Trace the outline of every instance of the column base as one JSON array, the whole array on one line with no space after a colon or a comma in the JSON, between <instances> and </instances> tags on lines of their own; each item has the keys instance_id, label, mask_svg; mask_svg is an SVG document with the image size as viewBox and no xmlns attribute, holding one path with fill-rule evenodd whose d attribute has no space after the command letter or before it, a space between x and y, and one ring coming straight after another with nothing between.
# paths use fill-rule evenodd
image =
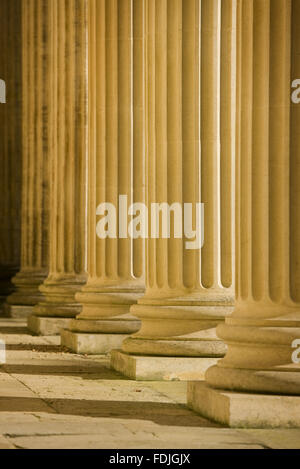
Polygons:
<instances>
[{"instance_id":1,"label":"column base","mask_svg":"<svg viewBox=\"0 0 300 469\"><path fill-rule=\"evenodd\" d=\"M44 301L37 304L34 309L34 314L39 317L44 318L53 318L55 317L63 319L74 319L81 311L81 306L77 303L71 303L67 304L63 303L46 302Z\"/></svg>"},{"instance_id":2,"label":"column base","mask_svg":"<svg viewBox=\"0 0 300 469\"><path fill-rule=\"evenodd\" d=\"M100 319L96 320L80 319L80 315L75 319L73 319L70 326L70 330L74 332L90 334L121 334L128 338L130 334L134 333L139 330L141 326L141 322L137 319L124 315L119 317L107 318Z\"/></svg>"},{"instance_id":3,"label":"column base","mask_svg":"<svg viewBox=\"0 0 300 469\"><path fill-rule=\"evenodd\" d=\"M1 306L3 310L4 303L6 302L6 297L5 295L1 295L0 293L0 308Z\"/></svg>"},{"instance_id":4,"label":"column base","mask_svg":"<svg viewBox=\"0 0 300 469\"><path fill-rule=\"evenodd\" d=\"M19 270L19 267L13 266L2 266L4 265L0 266L0 305L2 302L2 304L6 302L6 298L14 292L15 288L11 281L15 275L16 275Z\"/></svg>"},{"instance_id":5,"label":"column base","mask_svg":"<svg viewBox=\"0 0 300 469\"><path fill-rule=\"evenodd\" d=\"M153 338L140 337L137 335L131 336L122 344L122 350L126 353L137 355L171 357L184 357L197 358L201 357L208 358L222 358L226 354L227 348L224 342L216 338L215 340L212 338L195 339L186 337L164 338L157 337Z\"/></svg>"},{"instance_id":6,"label":"column base","mask_svg":"<svg viewBox=\"0 0 300 469\"><path fill-rule=\"evenodd\" d=\"M75 298L76 293L82 288L86 280L85 275L58 275L54 276L48 277L40 287L40 291L43 295L42 301L37 304L34 311L35 315L42 318L50 318L73 319L82 312L82 305L76 301Z\"/></svg>"},{"instance_id":7,"label":"column base","mask_svg":"<svg viewBox=\"0 0 300 469\"><path fill-rule=\"evenodd\" d=\"M2 311L2 315L3 317L14 318L28 318L33 312L33 306L28 306L12 305L5 303L3 306Z\"/></svg>"},{"instance_id":8,"label":"column base","mask_svg":"<svg viewBox=\"0 0 300 469\"><path fill-rule=\"evenodd\" d=\"M192 409L200 414L204 417L219 423L235 428L300 428L300 396L286 396L235 392L216 389L209 387L206 383L192 382L188 384L188 406Z\"/></svg>"},{"instance_id":9,"label":"column base","mask_svg":"<svg viewBox=\"0 0 300 469\"><path fill-rule=\"evenodd\" d=\"M44 336L48 336L59 335L62 329L69 327L71 319L67 318L62 318L56 317L52 318L50 317L39 317L35 315L31 315L28 319L27 326L30 332L36 335Z\"/></svg>"},{"instance_id":10,"label":"column base","mask_svg":"<svg viewBox=\"0 0 300 469\"><path fill-rule=\"evenodd\" d=\"M97 355L101 355L109 353L113 349L121 346L122 342L128 337L128 334L112 334L90 333L75 332L70 330L61 330L61 345L78 354Z\"/></svg>"},{"instance_id":11,"label":"column base","mask_svg":"<svg viewBox=\"0 0 300 469\"><path fill-rule=\"evenodd\" d=\"M122 374L131 379L145 381L178 381L203 380L207 369L218 362L218 358L204 358L182 357L150 356L129 355L119 350L113 350L111 353L111 367Z\"/></svg>"},{"instance_id":12,"label":"column base","mask_svg":"<svg viewBox=\"0 0 300 469\"><path fill-rule=\"evenodd\" d=\"M126 353L135 355L175 357L216 358L224 357L227 351L227 345L216 335L216 328L221 323L231 314L234 308L231 297L226 298L222 297L209 301L200 300L198 294L193 296L159 299L143 297L137 304L131 307L130 312L141 320L142 324L140 330L123 343L122 350Z\"/></svg>"},{"instance_id":13,"label":"column base","mask_svg":"<svg viewBox=\"0 0 300 469\"><path fill-rule=\"evenodd\" d=\"M37 304L43 297L42 293L39 290L40 285L42 284L46 277L46 272L26 271L22 272L17 273L12 280L13 287L15 290L11 295L7 297L6 302L11 305L24 306L33 306Z\"/></svg>"}]
</instances>

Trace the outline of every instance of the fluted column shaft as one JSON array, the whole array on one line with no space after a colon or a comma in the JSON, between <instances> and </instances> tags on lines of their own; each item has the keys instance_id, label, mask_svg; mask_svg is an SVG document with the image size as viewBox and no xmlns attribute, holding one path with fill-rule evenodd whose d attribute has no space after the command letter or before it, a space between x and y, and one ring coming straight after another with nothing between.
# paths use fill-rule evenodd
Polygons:
<instances>
[{"instance_id":1,"label":"fluted column shaft","mask_svg":"<svg viewBox=\"0 0 300 469\"><path fill-rule=\"evenodd\" d=\"M49 155L50 143L48 110L51 96L49 96L49 82L51 74L49 65L51 53L50 48L51 40L48 25L49 2L45 0L28 0L22 2L22 15L23 19L22 38L23 53L22 104L23 139L22 190L22 232L21 255L21 269L13 281L17 290L7 299L8 303L15 305L35 305L41 297L38 287L46 277L48 269L48 230L49 208Z\"/></svg>"},{"instance_id":2,"label":"fluted column shaft","mask_svg":"<svg viewBox=\"0 0 300 469\"><path fill-rule=\"evenodd\" d=\"M143 0L89 0L89 107L90 111L89 124L89 143L88 224L88 282L76 298L83 306L82 312L71 325L72 331L107 333L126 333L136 331L140 323L128 314L130 306L138 300L144 290L143 276L144 266L144 241L140 239L132 240L128 235L128 208L134 202L144 202L144 138L143 33ZM120 212L125 219L125 231L121 232L121 220L117 224L116 238L101 238L101 233L97 235L97 226L101 219L98 207L105 203L113 204L117 214L122 200L118 196L127 196L127 207L122 207Z\"/></svg>"},{"instance_id":3,"label":"fluted column shaft","mask_svg":"<svg viewBox=\"0 0 300 469\"><path fill-rule=\"evenodd\" d=\"M182 208L188 203L193 205L193 226L195 230L196 204L202 202L205 210L204 234L205 240L203 249L188 250L186 243L192 241L185 236L176 239L172 230L170 239L164 239L160 231L158 238L147 240L146 293L130 311L142 320L141 330L122 344L123 352L135 354L175 356L196 356L217 357L225 354L225 346L216 336L215 328L232 310L234 296L233 273L233 215L234 211L233 194L233 171L235 131L235 89L235 1L205 0L153 0L146 2L147 42L147 113L148 117L147 194L148 208L154 203L180 204Z\"/></svg>"},{"instance_id":4,"label":"fluted column shaft","mask_svg":"<svg viewBox=\"0 0 300 469\"><path fill-rule=\"evenodd\" d=\"M237 243L238 247L237 270L237 305L233 315L218 330L218 335L228 343L228 352L225 358L207 372L206 379L210 385L218 388L263 393L300 394L300 381L299 364L293 363L292 356L294 350L291 343L300 336L300 195L299 191L300 145L300 105L291 103L292 81L300 76L300 33L299 28L300 2L296 0L265 0L261 1L245 0L241 2L241 110L240 115L241 141L238 177L238 192Z\"/></svg>"},{"instance_id":5,"label":"fluted column shaft","mask_svg":"<svg viewBox=\"0 0 300 469\"><path fill-rule=\"evenodd\" d=\"M21 190L22 168L22 108L21 103L22 81L22 9L21 0L17 0L13 3L8 0L2 0L0 8L1 25L0 29L1 39L0 66L1 74L0 79L5 81L6 89L6 103L0 104L0 151L1 155L0 182L3 194L0 201L0 301L5 300L6 296L14 291L10 280L18 271L20 267L21 227Z\"/></svg>"},{"instance_id":6,"label":"fluted column shaft","mask_svg":"<svg viewBox=\"0 0 300 469\"><path fill-rule=\"evenodd\" d=\"M51 84L53 92L51 114L52 148L50 198L50 270L49 275L40 289L44 296L44 300L35 308L35 315L40 316L63 317L74 317L80 310L80 306L75 300L74 295L86 281L86 264L86 169L87 147L87 44L86 40L87 20L87 0L52 0L49 15L51 28L53 32L53 80Z\"/></svg>"}]
</instances>

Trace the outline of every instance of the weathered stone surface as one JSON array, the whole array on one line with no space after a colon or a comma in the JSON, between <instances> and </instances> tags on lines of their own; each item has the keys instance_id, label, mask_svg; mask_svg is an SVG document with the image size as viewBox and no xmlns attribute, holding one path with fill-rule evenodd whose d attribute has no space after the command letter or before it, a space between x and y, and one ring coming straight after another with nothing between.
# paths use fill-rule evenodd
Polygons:
<instances>
[{"instance_id":1,"label":"weathered stone surface","mask_svg":"<svg viewBox=\"0 0 300 469\"><path fill-rule=\"evenodd\" d=\"M232 443L233 436L228 435L228 443L223 443L222 440L217 439L215 434L208 441L207 439L201 444L201 440L189 438L185 440L182 439L175 441L169 436L168 441L162 441L159 436L148 436L144 439L132 440L132 438L127 439L107 436L104 440L102 435L66 435L62 437L58 435L59 436L14 438L10 440L20 448L29 449L54 449L58 448L69 449L117 449L121 448L128 449L136 449L137 445L141 449L223 449L264 449L259 445L249 444L246 440L241 443Z\"/></svg>"},{"instance_id":2,"label":"weathered stone surface","mask_svg":"<svg viewBox=\"0 0 300 469\"><path fill-rule=\"evenodd\" d=\"M124 339L129 336L125 334L117 334L83 333L79 333L68 330L61 330L61 344L65 347L74 352L78 354L106 354L113 349L120 347Z\"/></svg>"},{"instance_id":3,"label":"weathered stone surface","mask_svg":"<svg viewBox=\"0 0 300 469\"><path fill-rule=\"evenodd\" d=\"M132 379L138 380L153 381L167 380L172 381L181 380L185 381L190 380L203 380L206 370L217 362L217 359L211 358L206 358L174 357L152 356L141 356L123 353L121 350L113 350L111 353L111 367L117 371Z\"/></svg>"},{"instance_id":4,"label":"weathered stone surface","mask_svg":"<svg viewBox=\"0 0 300 469\"><path fill-rule=\"evenodd\" d=\"M24 322L17 320L0 320L0 338L5 340L7 345L7 363L0 368L0 436L0 448L106 448L110 449L129 448L137 449L144 448L166 449L171 448L226 448L230 449L289 448L300 448L300 430L245 430L224 428L220 425L206 419L185 406L187 383L182 381L137 382L130 380L110 369L108 356L81 356L64 352L58 345L58 337L36 337L25 335Z\"/></svg>"},{"instance_id":5,"label":"weathered stone surface","mask_svg":"<svg viewBox=\"0 0 300 469\"><path fill-rule=\"evenodd\" d=\"M26 318L31 315L33 310L33 306L17 305L11 305L7 303L3 305L2 315L5 317L16 318Z\"/></svg>"},{"instance_id":6,"label":"weathered stone surface","mask_svg":"<svg viewBox=\"0 0 300 469\"><path fill-rule=\"evenodd\" d=\"M15 449L15 445L14 447L13 443L3 436L0 435L0 449Z\"/></svg>"},{"instance_id":7,"label":"weathered stone surface","mask_svg":"<svg viewBox=\"0 0 300 469\"><path fill-rule=\"evenodd\" d=\"M251 1L240 4L241 14L237 16L237 29L240 33L237 74L237 88L240 95L237 112L241 135L237 142L237 180L236 203L237 211L236 226L237 266L236 285L236 304L233 314L217 327L217 334L228 346L227 355L208 371L205 377L208 387L195 384L189 385L189 401L191 406L209 417L232 426L253 427L300 427L300 366L296 349L299 340L300 322L300 193L299 189L300 161L300 105L292 102L287 91L294 76L300 74L299 48L300 34L296 17L300 15L300 2L261 2Z\"/></svg>"},{"instance_id":8,"label":"weathered stone surface","mask_svg":"<svg viewBox=\"0 0 300 469\"><path fill-rule=\"evenodd\" d=\"M20 8L20 31L15 30L13 36L6 39L12 43L19 40L18 52L11 53L7 45L3 44L4 56L8 64L13 64L20 53L21 58L14 67L14 85L8 81L9 92L8 107L13 106L17 114L14 122L7 122L6 133L9 161L1 169L1 176L6 179L6 184L1 183L6 209L5 213L1 212L1 230L5 232L8 224L7 241L1 248L1 257L3 251L7 255L12 248L16 254L21 247L20 270L12 279L14 290L5 300L9 305L34 306L42 297L39 287L47 275L49 255L48 231L49 215L49 185L50 181L49 154L53 149L50 119L53 96L49 89L50 76L53 68L49 66L49 42L52 37L48 32L49 2L7 2L13 7L9 15L0 15L17 28L18 20L18 8ZM15 227L21 207L21 226L18 230L21 236L21 242L17 242ZM21 182L21 200L12 203L19 190ZM17 90L18 71L23 73ZM19 146L21 155L21 165L17 159ZM1 151L1 159L5 157L6 152ZM21 127L17 116L21 117ZM18 180L13 182L11 175ZM19 95L20 103L15 101ZM17 137L18 127L21 132ZM29 92L32 86L34 93ZM9 190L5 189L8 183Z\"/></svg>"},{"instance_id":9,"label":"weathered stone surface","mask_svg":"<svg viewBox=\"0 0 300 469\"><path fill-rule=\"evenodd\" d=\"M32 314L28 319L28 327L29 331L37 335L48 336L55 335L59 335L62 329L67 328L70 323L71 319L67 318L61 318L57 317L53 318L49 317L39 317Z\"/></svg>"},{"instance_id":10,"label":"weathered stone surface","mask_svg":"<svg viewBox=\"0 0 300 469\"><path fill-rule=\"evenodd\" d=\"M214 389L203 383L192 382L188 384L188 403L189 407L198 412L204 417L231 427L244 428L291 428L300 426L300 396L287 396L232 392L223 390Z\"/></svg>"}]
</instances>

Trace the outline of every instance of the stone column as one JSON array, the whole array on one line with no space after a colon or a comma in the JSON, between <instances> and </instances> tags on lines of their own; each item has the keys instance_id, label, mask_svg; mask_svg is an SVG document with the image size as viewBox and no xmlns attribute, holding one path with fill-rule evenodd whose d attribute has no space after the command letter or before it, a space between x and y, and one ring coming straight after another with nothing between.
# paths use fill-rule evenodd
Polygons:
<instances>
[{"instance_id":1,"label":"stone column","mask_svg":"<svg viewBox=\"0 0 300 469\"><path fill-rule=\"evenodd\" d=\"M233 310L233 203L234 111L235 107L234 82L235 70L234 23L235 1L205 0L155 0L147 2L147 75L148 145L147 165L148 209L154 203L179 204L173 214L179 224L186 204L192 204L195 230L196 203L205 203L204 248L187 249L191 240L187 236L175 238L171 221L171 239L165 239L160 229L158 237L147 241L146 293L130 311L143 321L140 331L123 342L122 351L112 351L112 367L132 378L145 380L202 379L205 370L226 353L225 345L216 335L216 327Z\"/></svg>"},{"instance_id":2,"label":"stone column","mask_svg":"<svg viewBox=\"0 0 300 469\"><path fill-rule=\"evenodd\" d=\"M238 191L237 242L239 254L237 260L237 306L232 316L218 330L218 335L228 343L228 352L225 358L207 372L205 385L191 384L189 388L189 402L191 407L208 417L231 426L254 427L300 427L300 366L296 347L300 342L300 197L299 187L300 167L300 104L291 104L292 82L300 77L300 32L299 27L300 1L271 0L258 1L246 0L239 2L241 31L241 140L238 177Z\"/></svg>"},{"instance_id":3,"label":"stone column","mask_svg":"<svg viewBox=\"0 0 300 469\"><path fill-rule=\"evenodd\" d=\"M128 237L128 208L134 202L144 202L144 140L143 31L143 0L89 0L89 142L88 225L88 283L75 297L83 306L82 312L71 324L68 330L62 332L62 344L78 353L106 353L112 348L120 346L123 339L140 328L140 322L129 314L129 308L140 297L144 290L143 272L144 268L144 241L140 239L133 240ZM115 238L101 238L98 225L101 221L99 205L105 203L111 204L115 207L118 220ZM126 195L128 207L126 207L124 196Z\"/></svg>"},{"instance_id":4,"label":"stone column","mask_svg":"<svg viewBox=\"0 0 300 469\"><path fill-rule=\"evenodd\" d=\"M49 207L49 157L50 143L48 111L50 99L49 92L50 69L49 65L50 57L48 21L48 13L49 3L45 0L27 0L22 2L22 16L23 20L22 37L23 54L22 63L22 115L23 151L22 214L21 271L12 279L17 291L7 298L8 308L8 314L24 314L29 314L33 306L42 298L38 288L45 278L48 270L48 229Z\"/></svg>"},{"instance_id":5,"label":"stone column","mask_svg":"<svg viewBox=\"0 0 300 469\"><path fill-rule=\"evenodd\" d=\"M12 1L4 0L0 2L0 19L1 23L0 30L1 39L0 62L0 79L5 81L6 89L6 103L0 103L0 151L1 155L0 170L0 185L2 189L2 194L0 202L0 305L4 302L7 296L13 292L13 286L9 280L20 270L21 224L21 189L22 167L22 105L21 101L22 83L22 9L21 0Z\"/></svg>"},{"instance_id":6,"label":"stone column","mask_svg":"<svg viewBox=\"0 0 300 469\"><path fill-rule=\"evenodd\" d=\"M86 39L87 21L87 0L51 0L49 16L50 27L53 32L52 48L53 52L53 70L51 120L52 145L50 200L50 271L48 277L40 288L45 298L35 307L34 315L29 318L28 326L32 332L43 335L58 334L61 328L67 326L70 319L80 312L81 308L75 299L75 294L86 281L85 265L86 225L86 180L87 130L87 63L86 58L87 44Z\"/></svg>"}]
</instances>

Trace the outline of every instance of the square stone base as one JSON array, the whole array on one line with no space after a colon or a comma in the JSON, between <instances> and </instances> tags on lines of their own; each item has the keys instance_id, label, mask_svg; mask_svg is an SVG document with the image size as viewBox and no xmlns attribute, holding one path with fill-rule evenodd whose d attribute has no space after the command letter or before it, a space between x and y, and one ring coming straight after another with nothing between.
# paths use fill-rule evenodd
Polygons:
<instances>
[{"instance_id":1,"label":"square stone base","mask_svg":"<svg viewBox=\"0 0 300 469\"><path fill-rule=\"evenodd\" d=\"M47 336L55 335L59 335L62 329L66 328L69 326L72 319L68 318L40 317L33 315L28 318L27 325L30 332L36 335Z\"/></svg>"},{"instance_id":2,"label":"square stone base","mask_svg":"<svg viewBox=\"0 0 300 469\"><path fill-rule=\"evenodd\" d=\"M227 425L234 428L296 428L300 427L300 396L285 396L275 395L253 394L234 392L214 389L209 387L206 383L192 382L188 384L188 406L192 409L200 414L204 417L219 423Z\"/></svg>"},{"instance_id":3,"label":"square stone base","mask_svg":"<svg viewBox=\"0 0 300 469\"><path fill-rule=\"evenodd\" d=\"M2 314L4 317L17 318L27 318L32 314L33 310L33 306L13 305L12 305L5 303L3 306L2 310Z\"/></svg>"},{"instance_id":4,"label":"square stone base","mask_svg":"<svg viewBox=\"0 0 300 469\"><path fill-rule=\"evenodd\" d=\"M135 380L148 381L176 381L203 380L206 370L217 363L219 359L213 358L176 357L150 356L129 355L119 350L113 350L111 353L111 367L125 376Z\"/></svg>"},{"instance_id":5,"label":"square stone base","mask_svg":"<svg viewBox=\"0 0 300 469\"><path fill-rule=\"evenodd\" d=\"M107 354L113 349L121 346L122 342L127 338L128 338L129 334L111 334L83 333L75 332L68 330L61 330L61 345L78 354L97 355Z\"/></svg>"}]
</instances>

